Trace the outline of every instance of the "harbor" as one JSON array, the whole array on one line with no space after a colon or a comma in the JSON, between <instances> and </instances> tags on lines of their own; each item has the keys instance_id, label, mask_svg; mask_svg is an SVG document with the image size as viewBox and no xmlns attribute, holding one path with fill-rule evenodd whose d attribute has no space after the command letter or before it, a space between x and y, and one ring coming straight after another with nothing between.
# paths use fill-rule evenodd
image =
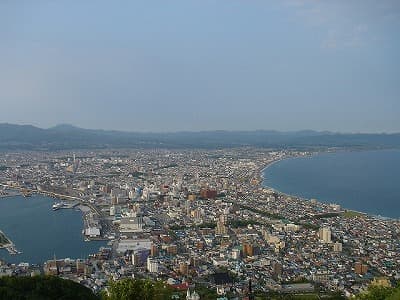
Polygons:
<instances>
[{"instance_id":1,"label":"harbor","mask_svg":"<svg viewBox=\"0 0 400 300\"><path fill-rule=\"evenodd\" d=\"M35 194L29 200L20 195L14 197L9 199L4 199L0 201L0 227L7 237L12 243L0 248L0 259L12 263L18 263L23 262L40 264L55 256L59 257L84 258L89 254L96 253L101 246L106 246L106 241L92 241L86 242L82 234L82 229L85 228L80 207L71 202L71 209L59 209L56 211L52 211L52 207L54 203L54 199L44 196Z\"/></svg>"}]
</instances>

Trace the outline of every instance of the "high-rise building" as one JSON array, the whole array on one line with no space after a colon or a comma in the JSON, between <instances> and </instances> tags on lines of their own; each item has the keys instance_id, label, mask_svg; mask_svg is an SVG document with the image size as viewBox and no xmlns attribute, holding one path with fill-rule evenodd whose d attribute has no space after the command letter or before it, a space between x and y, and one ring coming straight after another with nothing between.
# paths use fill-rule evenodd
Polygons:
<instances>
[{"instance_id":1,"label":"high-rise building","mask_svg":"<svg viewBox=\"0 0 400 300\"><path fill-rule=\"evenodd\" d=\"M355 273L362 275L367 273L368 269L368 265L364 264L361 262L356 262L354 266Z\"/></svg>"},{"instance_id":2,"label":"high-rise building","mask_svg":"<svg viewBox=\"0 0 400 300\"><path fill-rule=\"evenodd\" d=\"M151 273L158 273L158 263L157 261L152 259L149 257L148 256L147 263L147 270Z\"/></svg>"},{"instance_id":3,"label":"high-rise building","mask_svg":"<svg viewBox=\"0 0 400 300\"><path fill-rule=\"evenodd\" d=\"M325 243L331 243L331 231L329 227L321 227L319 231L319 239Z\"/></svg>"},{"instance_id":4,"label":"high-rise building","mask_svg":"<svg viewBox=\"0 0 400 300\"><path fill-rule=\"evenodd\" d=\"M219 217L218 222L217 220L216 233L218 235L222 235L227 234L228 230L227 225L226 227L227 219L227 215L223 214L222 213Z\"/></svg>"},{"instance_id":5,"label":"high-rise building","mask_svg":"<svg viewBox=\"0 0 400 300\"><path fill-rule=\"evenodd\" d=\"M338 242L335 242L333 246L333 251L336 252L342 252L342 243Z\"/></svg>"},{"instance_id":6,"label":"high-rise building","mask_svg":"<svg viewBox=\"0 0 400 300\"><path fill-rule=\"evenodd\" d=\"M253 246L250 242L246 242L244 243L243 244L243 256L245 257L249 256L253 256L254 255Z\"/></svg>"},{"instance_id":7,"label":"high-rise building","mask_svg":"<svg viewBox=\"0 0 400 300\"><path fill-rule=\"evenodd\" d=\"M152 244L151 247L150 251L150 255L153 257L158 256L158 247L154 244Z\"/></svg>"}]
</instances>

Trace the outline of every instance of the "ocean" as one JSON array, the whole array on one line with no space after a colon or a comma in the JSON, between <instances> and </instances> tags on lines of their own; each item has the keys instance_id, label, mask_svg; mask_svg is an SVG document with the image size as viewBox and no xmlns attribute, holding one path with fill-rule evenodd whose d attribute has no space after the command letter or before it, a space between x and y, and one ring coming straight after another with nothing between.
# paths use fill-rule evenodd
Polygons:
<instances>
[{"instance_id":1,"label":"ocean","mask_svg":"<svg viewBox=\"0 0 400 300\"><path fill-rule=\"evenodd\" d=\"M35 195L25 198L20 196L0 198L0 228L14 243L16 247L23 254L13 255L9 255L5 249L0 249L0 258L7 262L14 263L24 262L40 264L49 259L55 258L86 258L89 254L96 253L100 247L107 244L103 241L95 241L85 242L82 234L83 226L82 213L74 209L62 209L55 211L52 210L52 205L55 200L46 196Z\"/></svg>"},{"instance_id":2,"label":"ocean","mask_svg":"<svg viewBox=\"0 0 400 300\"><path fill-rule=\"evenodd\" d=\"M263 185L284 193L310 199L316 199L322 202L339 204L344 208L364 212L369 214L392 218L400 219L400 150L377 150L375 151L347 151L331 153L322 153L308 157L290 158L275 163L266 168L263 173L264 178Z\"/></svg>"}]
</instances>

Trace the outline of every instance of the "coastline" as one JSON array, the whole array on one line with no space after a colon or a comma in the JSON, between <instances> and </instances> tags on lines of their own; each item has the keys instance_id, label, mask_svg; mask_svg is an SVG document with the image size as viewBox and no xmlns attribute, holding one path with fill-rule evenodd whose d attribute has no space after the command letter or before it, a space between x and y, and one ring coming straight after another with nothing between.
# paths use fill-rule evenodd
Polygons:
<instances>
[{"instance_id":1,"label":"coastline","mask_svg":"<svg viewBox=\"0 0 400 300\"><path fill-rule=\"evenodd\" d=\"M365 150L356 150L348 149L340 151L317 152L311 153L308 155L302 156L298 156L292 155L282 158L273 161L263 166L258 169L260 178L260 183L263 188L269 189L280 195L287 197L294 198L301 201L308 201L315 200L320 203L327 204L335 204L335 201L330 202L320 201L319 199L307 198L296 195L283 192L271 186L265 185L265 176L264 174L267 169L273 165L280 162L284 160L300 158L317 156L323 154L332 154L342 152L354 152L375 151L379 151L379 149ZM361 215L379 219L382 220L400 221L400 218L396 218L379 215L365 212L354 209L350 209L343 207L342 208L343 213L348 212L353 212Z\"/></svg>"}]
</instances>

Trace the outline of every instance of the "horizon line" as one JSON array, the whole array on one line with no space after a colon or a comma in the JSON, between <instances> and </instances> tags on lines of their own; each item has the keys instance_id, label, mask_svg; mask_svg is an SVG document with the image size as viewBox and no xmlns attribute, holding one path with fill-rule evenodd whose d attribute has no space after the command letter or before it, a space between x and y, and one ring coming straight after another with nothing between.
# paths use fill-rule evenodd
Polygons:
<instances>
[{"instance_id":1,"label":"horizon line","mask_svg":"<svg viewBox=\"0 0 400 300\"><path fill-rule=\"evenodd\" d=\"M374 135L372 134L381 135L393 135L400 134L400 131L395 131L391 132L385 131L368 132L352 131L336 131L332 130L312 129L293 129L289 130L269 129L225 129L183 130L157 131L138 130L120 129L89 128L82 127L68 123L59 123L55 125L48 127L43 127L30 123L19 123L1 122L0 125L27 126L29 126L44 130L50 130L61 126L84 130L103 131L111 131L127 133L155 134L165 134L188 133L195 133L218 132L224 132L231 133L238 132L242 133L259 132L291 133L311 132L323 134L343 135L348 134L357 134Z\"/></svg>"}]
</instances>

